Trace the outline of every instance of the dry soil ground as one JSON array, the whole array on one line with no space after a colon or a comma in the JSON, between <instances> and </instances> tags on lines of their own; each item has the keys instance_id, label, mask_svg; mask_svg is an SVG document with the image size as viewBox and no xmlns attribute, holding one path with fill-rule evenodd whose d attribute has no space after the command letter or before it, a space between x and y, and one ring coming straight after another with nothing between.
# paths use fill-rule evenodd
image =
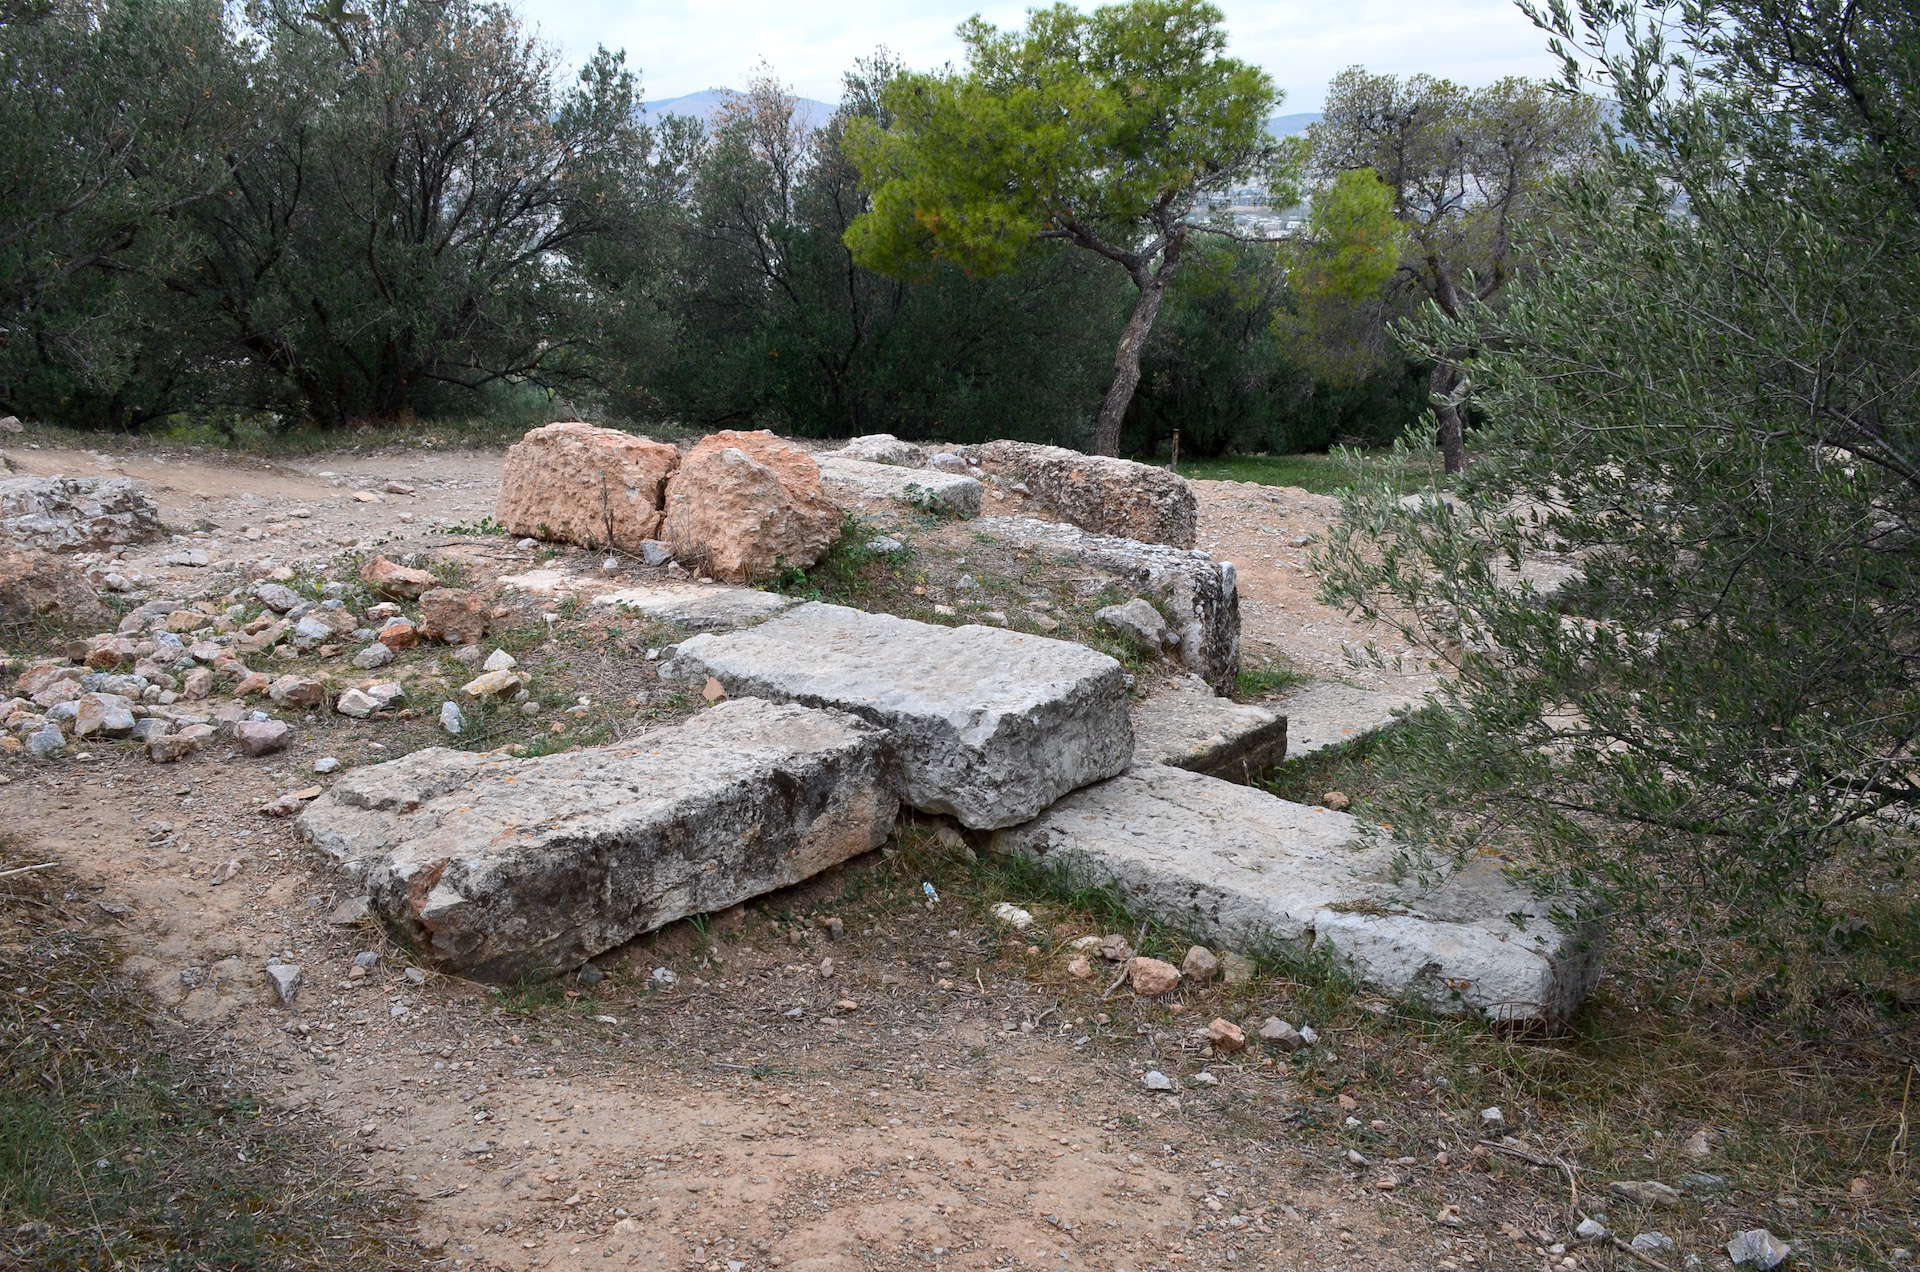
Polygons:
<instances>
[{"instance_id":1,"label":"dry soil ground","mask_svg":"<svg viewBox=\"0 0 1920 1272\"><path fill-rule=\"evenodd\" d=\"M371 928L331 922L344 881L260 804L310 781L317 756L361 762L380 738L425 738L320 715L285 754L253 761L211 751L169 767L115 744L57 766L15 762L0 773L0 824L14 830L17 859L64 862L94 924L113 926L133 953L126 967L206 1045L222 1050L263 1099L297 1113L358 1160L367 1180L416 1197L418 1267L759 1269L1524 1269L1638 1266L1617 1249L1574 1245L1561 1174L1479 1146L1481 1089L1457 1089L1435 1069L1394 1073L1395 1097L1380 1097L1366 1037L1337 1028L1309 1052L1212 1055L1203 1036L1209 1020L1316 1022L1316 989L1274 973L1149 1000L1109 989L1111 967L1074 979L1067 942L1112 928L1112 917L1008 878L931 825L804 887L656 934L601 960L605 980L503 991L423 973ZM275 464L190 455L102 454L13 447L26 473L120 473L152 483L170 525L189 528L215 561L321 557L391 535L401 547L456 543L478 570L523 569L533 556L501 538L445 534L447 522L475 526L492 510L498 453L342 456ZM1331 502L1303 492L1201 482L1203 547L1240 564L1248 639L1323 676L1341 671L1340 646L1370 636L1312 599L1301 540L1324 522ZM207 571L163 564L176 542L127 554L163 593L202 589ZM274 954L299 962L305 981L295 1011L276 1005L261 968ZM541 647L562 660L605 638L558 612ZM600 695L634 658L612 645L589 652ZM1009 896L1037 912L1036 928L1014 933L986 913ZM1148 1069L1171 1076L1175 1092L1146 1089ZM351 971L364 951L382 955L368 975ZM1527 1116L1518 1092L1507 1092L1509 1119ZM558 563L589 571L598 564L575 552Z\"/></svg>"}]
</instances>

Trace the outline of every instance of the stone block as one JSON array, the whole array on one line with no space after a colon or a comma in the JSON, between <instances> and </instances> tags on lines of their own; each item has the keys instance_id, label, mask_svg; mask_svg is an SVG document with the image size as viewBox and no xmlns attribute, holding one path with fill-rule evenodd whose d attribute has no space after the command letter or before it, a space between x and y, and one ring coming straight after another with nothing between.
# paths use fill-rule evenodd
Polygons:
<instances>
[{"instance_id":1,"label":"stone block","mask_svg":"<svg viewBox=\"0 0 1920 1272\"><path fill-rule=\"evenodd\" d=\"M1167 766L1143 765L1116 779L1068 796L1033 822L996 834L993 847L1056 864L1077 880L1114 887L1144 915L1239 948L1285 947L1327 955L1386 992L1410 994L1438 1010L1477 1013L1498 1021L1565 1020L1581 1002L1598 974L1590 933L1567 931L1552 919L1550 905L1507 879L1494 862L1475 862L1433 883L1397 876L1394 846L1383 834L1344 814L1287 802L1260 791Z\"/></svg>"},{"instance_id":2,"label":"stone block","mask_svg":"<svg viewBox=\"0 0 1920 1272\"><path fill-rule=\"evenodd\" d=\"M495 516L510 533L598 548L614 547L636 552L659 528L666 480L680 462L675 447L632 434L578 422L564 422L533 429L507 452Z\"/></svg>"},{"instance_id":3,"label":"stone block","mask_svg":"<svg viewBox=\"0 0 1920 1272\"><path fill-rule=\"evenodd\" d=\"M1266 708L1220 697L1196 677L1185 677L1157 688L1133 704L1131 712L1135 737L1135 763L1162 763L1230 781L1248 783L1288 758L1289 718Z\"/></svg>"},{"instance_id":4,"label":"stone block","mask_svg":"<svg viewBox=\"0 0 1920 1272\"><path fill-rule=\"evenodd\" d=\"M1046 504L1066 520L1089 532L1181 548L1194 546L1197 526L1197 501L1187 481L1167 469L1112 457L1093 456L1057 447L1004 440L960 448L960 454L989 472L1014 477L1027 484L1031 496Z\"/></svg>"},{"instance_id":5,"label":"stone block","mask_svg":"<svg viewBox=\"0 0 1920 1272\"><path fill-rule=\"evenodd\" d=\"M816 456L824 486L831 492L859 499L887 500L930 513L959 519L979 516L982 503L982 483L970 477L931 470L907 468L885 463L868 462L835 454Z\"/></svg>"},{"instance_id":6,"label":"stone block","mask_svg":"<svg viewBox=\"0 0 1920 1272\"><path fill-rule=\"evenodd\" d=\"M900 751L904 801L924 811L949 814L971 828L1001 828L1031 818L1065 793L1124 770L1133 749L1124 672L1113 659L1075 644L987 626L943 627L821 603L808 603L756 626L727 634L695 636L679 644L661 676L698 686L713 678L732 696L792 701L847 710L894 733Z\"/></svg>"},{"instance_id":7,"label":"stone block","mask_svg":"<svg viewBox=\"0 0 1920 1272\"><path fill-rule=\"evenodd\" d=\"M627 940L684 916L718 910L803 879L879 845L890 833L897 810L892 746L884 733L842 712L739 699L707 710L681 726L650 731L611 746L528 759L433 748L349 773L299 815L298 827L366 888L372 910L426 956L448 970L491 981L562 973Z\"/></svg>"}]
</instances>

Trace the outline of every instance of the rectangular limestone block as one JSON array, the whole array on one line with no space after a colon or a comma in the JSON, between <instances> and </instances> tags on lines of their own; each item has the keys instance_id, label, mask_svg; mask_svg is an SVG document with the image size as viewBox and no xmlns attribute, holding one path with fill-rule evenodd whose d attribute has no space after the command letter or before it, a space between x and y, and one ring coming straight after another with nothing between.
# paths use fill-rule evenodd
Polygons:
<instances>
[{"instance_id":1,"label":"rectangular limestone block","mask_svg":"<svg viewBox=\"0 0 1920 1272\"><path fill-rule=\"evenodd\" d=\"M840 708L891 732L899 748L905 802L924 811L950 814L971 828L999 828L1032 818L1063 794L1123 771L1133 753L1124 670L1112 658L1076 644L987 626L944 627L827 604L810 602L754 627L722 635L699 635L679 644L661 676L695 686L715 678L728 694Z\"/></svg>"},{"instance_id":2,"label":"rectangular limestone block","mask_svg":"<svg viewBox=\"0 0 1920 1272\"><path fill-rule=\"evenodd\" d=\"M982 504L982 484L972 477L933 470L911 469L829 453L816 457L823 483L830 492L849 495L857 499L888 500L940 515L958 518L978 517Z\"/></svg>"},{"instance_id":3,"label":"rectangular limestone block","mask_svg":"<svg viewBox=\"0 0 1920 1272\"><path fill-rule=\"evenodd\" d=\"M1475 863L1435 883L1396 876L1394 847L1384 835L1347 815L1284 801L1259 790L1151 763L1068 797L1031 823L995 835L995 848L1059 865L1077 882L1112 886L1143 912L1198 936L1245 949L1279 948L1326 953L1381 990L1410 995L1441 1011L1474 1012L1498 1021L1563 1020L1579 1005L1597 977L1598 963L1587 933L1566 931L1551 916L1551 906L1506 878L1494 863Z\"/></svg>"},{"instance_id":4,"label":"rectangular limestone block","mask_svg":"<svg viewBox=\"0 0 1920 1272\"><path fill-rule=\"evenodd\" d=\"M890 832L898 809L893 749L885 733L842 712L741 699L719 705L676 727L658 729L606 747L525 759L434 748L350 773L304 810L297 824L307 838L343 864L368 890L373 911L419 950L445 969L490 982L557 974L641 934L685 916L713 911L800 881L881 844Z\"/></svg>"},{"instance_id":5,"label":"rectangular limestone block","mask_svg":"<svg viewBox=\"0 0 1920 1272\"><path fill-rule=\"evenodd\" d=\"M1195 677L1184 677L1158 687L1132 705L1136 764L1160 763L1235 782L1250 783L1285 760L1288 748L1289 718L1253 704L1238 703L1214 694L1210 687Z\"/></svg>"}]
</instances>

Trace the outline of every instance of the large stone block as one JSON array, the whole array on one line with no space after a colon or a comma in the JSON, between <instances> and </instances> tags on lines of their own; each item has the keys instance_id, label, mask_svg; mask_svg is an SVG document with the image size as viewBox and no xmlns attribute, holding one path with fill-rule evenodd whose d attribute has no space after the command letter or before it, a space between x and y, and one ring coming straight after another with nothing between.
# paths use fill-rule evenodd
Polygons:
<instances>
[{"instance_id":1,"label":"large stone block","mask_svg":"<svg viewBox=\"0 0 1920 1272\"><path fill-rule=\"evenodd\" d=\"M0 536L39 551L91 551L141 543L161 536L164 532L157 507L143 484L126 478L19 477L0 480Z\"/></svg>"},{"instance_id":2,"label":"large stone block","mask_svg":"<svg viewBox=\"0 0 1920 1272\"><path fill-rule=\"evenodd\" d=\"M742 699L717 706L676 727L655 730L607 747L524 760L436 748L352 772L302 811L297 824L309 839L344 865L369 893L373 910L425 955L449 970L492 981L562 972L633 937L685 916L716 910L807 878L884 842L897 814L892 746L884 733L844 713Z\"/></svg>"},{"instance_id":3,"label":"large stone block","mask_svg":"<svg viewBox=\"0 0 1920 1272\"><path fill-rule=\"evenodd\" d=\"M943 516L969 518L978 516L981 509L982 483L970 477L931 470L907 468L885 463L868 462L835 454L817 456L821 477L827 488L860 499L884 499Z\"/></svg>"},{"instance_id":4,"label":"large stone block","mask_svg":"<svg viewBox=\"0 0 1920 1272\"><path fill-rule=\"evenodd\" d=\"M652 538L660 525L665 484L680 459L675 447L620 431L577 422L563 422L534 429L507 451L496 515L510 533L601 548L610 546L637 552L642 541Z\"/></svg>"},{"instance_id":5,"label":"large stone block","mask_svg":"<svg viewBox=\"0 0 1920 1272\"><path fill-rule=\"evenodd\" d=\"M782 569L816 564L836 539L844 515L824 494L818 464L804 451L764 430L753 432L722 431L705 437L687 454L667 485L664 519L658 536L671 546L675 559L687 564L704 564L714 578L745 584L774 574Z\"/></svg>"},{"instance_id":6,"label":"large stone block","mask_svg":"<svg viewBox=\"0 0 1920 1272\"><path fill-rule=\"evenodd\" d=\"M1236 570L1230 562L1216 562L1202 552L1089 532L1071 526L1031 518L987 517L976 522L978 530L1012 546L1044 551L1066 560L1082 563L1116 579L1129 591L1155 600L1172 621L1178 636L1177 660L1221 694L1232 692L1239 673L1241 624Z\"/></svg>"},{"instance_id":7,"label":"large stone block","mask_svg":"<svg viewBox=\"0 0 1920 1272\"><path fill-rule=\"evenodd\" d=\"M917 468L924 464L927 457L926 449L914 443L904 441L893 435L884 433L856 437L848 440L840 450L831 454L847 459Z\"/></svg>"},{"instance_id":8,"label":"large stone block","mask_svg":"<svg viewBox=\"0 0 1920 1272\"><path fill-rule=\"evenodd\" d=\"M1058 864L1077 880L1113 886L1143 912L1196 934L1244 948L1282 947L1328 953L1359 976L1389 992L1409 994L1441 1010L1477 1012L1495 1020L1564 1020L1579 1005L1598 974L1597 958L1585 933L1567 932L1552 919L1549 905L1507 879L1493 862L1477 862L1431 885L1396 874L1394 845L1349 815L1286 802L1264 792L1174 768L1150 764L1066 798L1033 822L995 835L995 848Z\"/></svg>"},{"instance_id":9,"label":"large stone block","mask_svg":"<svg viewBox=\"0 0 1920 1272\"><path fill-rule=\"evenodd\" d=\"M846 709L892 732L899 747L906 802L921 810L951 814L967 826L995 829L1031 818L1065 793L1124 770L1133 749L1124 672L1113 659L1075 644L982 625L948 628L812 602L742 631L688 638L662 670L663 677L696 684L715 677L728 693Z\"/></svg>"},{"instance_id":10,"label":"large stone block","mask_svg":"<svg viewBox=\"0 0 1920 1272\"><path fill-rule=\"evenodd\" d=\"M1192 547L1196 541L1197 501L1187 481L1166 469L1111 457L1092 456L1062 448L1015 441L996 441L960 449L960 453L978 462L986 471L1016 477L1027 485L1031 496L1045 503L1066 520L1090 532L1182 548Z\"/></svg>"}]
</instances>

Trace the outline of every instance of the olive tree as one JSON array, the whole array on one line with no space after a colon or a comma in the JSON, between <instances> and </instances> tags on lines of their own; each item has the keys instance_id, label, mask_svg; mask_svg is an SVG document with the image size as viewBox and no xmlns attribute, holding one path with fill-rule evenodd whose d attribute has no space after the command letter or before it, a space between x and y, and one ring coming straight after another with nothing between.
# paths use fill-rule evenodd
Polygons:
<instances>
[{"instance_id":1,"label":"olive tree","mask_svg":"<svg viewBox=\"0 0 1920 1272\"><path fill-rule=\"evenodd\" d=\"M1551 218L1528 246L1539 272L1510 288L1505 304L1429 312L1416 335L1432 358L1462 358L1488 416L1479 460L1445 499L1399 500L1387 492L1352 496L1322 557L1329 594L1448 653L1451 675L1437 710L1404 733L1395 825L1414 842L1509 848L1526 870L1652 932L1664 946L1725 967L1744 949L1825 959L1845 975L1910 942L1920 773L1920 134L1920 12L1900 0L1716 0L1672 6L1657 0L1559 0L1535 13L1565 58L1567 87L1596 83L1618 103L1620 139L1600 164L1555 188ZM1517 567L1547 556L1573 573L1555 599L1518 580Z\"/></svg>"},{"instance_id":2,"label":"olive tree","mask_svg":"<svg viewBox=\"0 0 1920 1272\"><path fill-rule=\"evenodd\" d=\"M1515 230L1537 212L1550 179L1591 157L1597 141L1597 102L1582 93L1557 93L1550 84L1509 77L1477 90L1425 75L1403 78L1353 67L1341 73L1330 86L1322 119L1308 129L1315 174L1331 182L1345 173L1369 170L1391 191L1394 216L1406 227L1397 280L1407 296L1432 304L1450 319L1463 319L1470 307L1488 302L1516 275L1522 259L1516 251ZM1435 438L1450 473L1463 467L1465 403L1471 386L1460 370L1467 346L1438 350L1432 360L1430 396L1437 423Z\"/></svg>"}]
</instances>

